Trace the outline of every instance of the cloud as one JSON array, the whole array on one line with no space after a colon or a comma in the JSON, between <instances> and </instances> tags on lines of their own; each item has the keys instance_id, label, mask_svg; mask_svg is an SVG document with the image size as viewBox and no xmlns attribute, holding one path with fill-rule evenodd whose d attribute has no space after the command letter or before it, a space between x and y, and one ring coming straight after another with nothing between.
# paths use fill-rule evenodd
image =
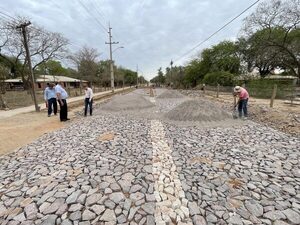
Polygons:
<instances>
[{"instance_id":1,"label":"cloud","mask_svg":"<svg viewBox=\"0 0 300 225\"><path fill-rule=\"evenodd\" d=\"M33 0L1 0L0 11L9 12L10 15L24 15L30 17L34 23L44 27L48 30L61 33L74 44L69 47L74 51L78 50L78 46L85 45L98 49L101 54L102 59L108 58L108 47L104 42L108 40L108 35L101 26L107 26L109 20L113 30L113 40L121 43L117 46L124 46L124 49L120 49L114 53L114 58L117 64L135 70L137 63L142 72L148 79L156 75L158 67L167 67L171 60L178 58L203 40L251 4L247 1L229 0L191 0L187 1L177 0L166 0L162 1L152 0L66 0L62 1L58 0L39 1ZM184 58L180 58L175 64L183 64L194 55L203 49L224 39L233 40L237 35L242 25L241 17L224 30ZM85 9L82 4L88 9Z\"/></svg>"}]
</instances>

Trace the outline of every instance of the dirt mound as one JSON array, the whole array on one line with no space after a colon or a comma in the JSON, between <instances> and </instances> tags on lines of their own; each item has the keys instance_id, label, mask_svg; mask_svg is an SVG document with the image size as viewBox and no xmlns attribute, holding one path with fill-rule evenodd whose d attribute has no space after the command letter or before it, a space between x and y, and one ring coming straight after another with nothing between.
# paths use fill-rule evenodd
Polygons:
<instances>
[{"instance_id":1,"label":"dirt mound","mask_svg":"<svg viewBox=\"0 0 300 225\"><path fill-rule=\"evenodd\" d=\"M183 95L177 91L175 90L167 90L165 91L161 94L158 96L156 97L159 98L182 98L185 96Z\"/></svg>"},{"instance_id":2,"label":"dirt mound","mask_svg":"<svg viewBox=\"0 0 300 225\"><path fill-rule=\"evenodd\" d=\"M228 113L220 108L216 105L210 102L202 100L189 100L182 103L181 104L164 115L165 118L170 120L177 121L201 121L206 122L221 121L225 120L232 119L232 116Z\"/></svg>"},{"instance_id":3,"label":"dirt mound","mask_svg":"<svg viewBox=\"0 0 300 225\"><path fill-rule=\"evenodd\" d=\"M132 93L124 95L122 95L113 97L111 101L107 102L107 103L100 107L103 110L108 111L112 111L117 112L115 111L132 110L138 110L148 108L155 106L155 105L146 99L142 96L138 94Z\"/></svg>"}]
</instances>

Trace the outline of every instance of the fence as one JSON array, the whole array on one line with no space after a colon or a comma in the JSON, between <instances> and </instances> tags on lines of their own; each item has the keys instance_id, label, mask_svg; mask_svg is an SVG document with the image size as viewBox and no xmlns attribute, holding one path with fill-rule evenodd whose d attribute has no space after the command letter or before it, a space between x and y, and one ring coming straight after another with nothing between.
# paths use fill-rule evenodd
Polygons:
<instances>
[{"instance_id":1,"label":"fence","mask_svg":"<svg viewBox=\"0 0 300 225\"><path fill-rule=\"evenodd\" d=\"M264 99L270 99L270 106L273 107L273 103L275 99L278 99L285 100L285 103L288 103L292 105L296 105L300 104L300 87L298 86L287 85L283 86L279 86L279 88L277 84L274 84L273 87L257 87L251 86L245 87L249 93L251 97L259 98ZM223 86L203 86L205 87L200 89L204 92L202 93L212 96L219 97L219 95L232 95L233 93L233 87Z\"/></svg>"},{"instance_id":2,"label":"fence","mask_svg":"<svg viewBox=\"0 0 300 225\"><path fill-rule=\"evenodd\" d=\"M3 96L3 98L9 108L12 109L29 106L34 104L32 98L30 91L20 90L18 91L7 91ZM84 94L84 90L79 88L65 88L68 93L69 97L75 97L80 96ZM37 91L36 94L37 100L39 104L44 102L43 91ZM111 88L109 87L93 87L93 89L94 93L106 91L111 90Z\"/></svg>"}]
</instances>

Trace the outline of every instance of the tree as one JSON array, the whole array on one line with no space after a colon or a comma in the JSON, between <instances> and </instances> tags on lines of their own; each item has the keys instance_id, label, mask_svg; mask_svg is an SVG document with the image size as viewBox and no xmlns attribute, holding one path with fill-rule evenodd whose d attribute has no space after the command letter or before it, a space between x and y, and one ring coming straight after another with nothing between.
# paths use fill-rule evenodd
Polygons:
<instances>
[{"instance_id":1,"label":"tree","mask_svg":"<svg viewBox=\"0 0 300 225\"><path fill-rule=\"evenodd\" d=\"M92 82L97 82L98 62L99 53L98 53L96 49L87 47L88 46L85 46L73 55L69 57L77 67L78 72L80 77L78 78L83 79Z\"/></svg>"},{"instance_id":2,"label":"tree","mask_svg":"<svg viewBox=\"0 0 300 225\"><path fill-rule=\"evenodd\" d=\"M206 74L203 80L203 83L210 85L211 85L215 86L219 84L219 85L224 86L232 86L234 82L234 75L228 72L227 72L217 71L219 72L214 72Z\"/></svg>"},{"instance_id":3,"label":"tree","mask_svg":"<svg viewBox=\"0 0 300 225\"><path fill-rule=\"evenodd\" d=\"M188 86L195 87L199 81L203 79L204 75L209 71L209 66L202 61L198 58L191 61L185 68L185 73L184 82L186 86Z\"/></svg>"},{"instance_id":4,"label":"tree","mask_svg":"<svg viewBox=\"0 0 300 225\"><path fill-rule=\"evenodd\" d=\"M23 39L18 30L16 29L15 24L20 24L24 23L25 19L20 17L12 23L6 22L0 24L1 29L0 42L2 47L1 49L4 54L1 54L1 58L5 59L10 65L11 69L16 75L21 77L24 84L24 88L28 88L30 83L29 81L30 79L29 75L28 64L23 43ZM57 33L49 32L37 26L31 25L33 26L27 27L27 36L33 70L37 69L37 67L46 62L52 59L57 59L63 57L67 52L66 48L68 41L61 34ZM21 61L21 67L19 64Z\"/></svg>"},{"instance_id":5,"label":"tree","mask_svg":"<svg viewBox=\"0 0 300 225\"><path fill-rule=\"evenodd\" d=\"M203 50L201 54L201 58L202 68L206 73L208 72L227 71L233 74L239 74L240 70L240 59L238 53L238 44L230 41L223 41L218 44L213 46L213 47Z\"/></svg>"},{"instance_id":6,"label":"tree","mask_svg":"<svg viewBox=\"0 0 300 225\"><path fill-rule=\"evenodd\" d=\"M261 65L266 65L266 69L262 69L263 75L269 71L269 68L279 66L287 69L300 78L300 44L299 40L300 36L299 28L300 20L300 0L270 0L272 1L262 3L257 7L256 11L246 18L243 30L247 48L245 52L247 63L254 66Z\"/></svg>"},{"instance_id":7,"label":"tree","mask_svg":"<svg viewBox=\"0 0 300 225\"><path fill-rule=\"evenodd\" d=\"M106 87L110 86L111 79L110 76L110 60L104 60L106 61L102 61L98 62L98 68L97 75L100 85Z\"/></svg>"},{"instance_id":8,"label":"tree","mask_svg":"<svg viewBox=\"0 0 300 225\"><path fill-rule=\"evenodd\" d=\"M134 71L127 69L126 70L125 68L124 73L125 84L132 86L136 84L137 77L137 73Z\"/></svg>"},{"instance_id":9,"label":"tree","mask_svg":"<svg viewBox=\"0 0 300 225\"><path fill-rule=\"evenodd\" d=\"M8 68L4 66L1 62L0 64L0 109L3 109L8 108L8 107L5 101L4 100L3 95L5 94L6 90L6 86L5 81L8 77Z\"/></svg>"},{"instance_id":10,"label":"tree","mask_svg":"<svg viewBox=\"0 0 300 225\"><path fill-rule=\"evenodd\" d=\"M158 70L158 75L149 81L152 83L154 83L159 86L165 84L166 78L163 73L162 70L161 66Z\"/></svg>"},{"instance_id":11,"label":"tree","mask_svg":"<svg viewBox=\"0 0 300 225\"><path fill-rule=\"evenodd\" d=\"M66 68L64 68L61 64L61 62L53 60L50 60L44 63L39 65L36 69L36 74L46 74L59 76L60 75L65 76L69 76L70 75L70 71Z\"/></svg>"}]
</instances>

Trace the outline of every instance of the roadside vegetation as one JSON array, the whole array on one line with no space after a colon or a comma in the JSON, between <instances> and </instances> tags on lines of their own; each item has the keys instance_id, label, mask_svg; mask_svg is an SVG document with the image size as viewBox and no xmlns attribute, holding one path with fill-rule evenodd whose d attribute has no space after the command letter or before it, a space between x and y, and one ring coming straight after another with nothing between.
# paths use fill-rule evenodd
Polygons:
<instances>
[{"instance_id":1,"label":"roadside vegetation","mask_svg":"<svg viewBox=\"0 0 300 225\"><path fill-rule=\"evenodd\" d=\"M218 84L222 86L226 86L241 85L245 83L250 87L269 88L271 91L275 82L281 87L290 87L293 82L270 81L268 75L274 74L275 70L285 71L280 75L288 75L300 78L300 30L299 26L300 22L300 0L271 0L262 2L252 14L245 18L244 23L239 36L236 41L231 41L225 40L217 44L198 53L197 57L193 58L184 66L172 66L173 62L171 62L171 66L166 68L164 73L162 68L159 68L157 76L150 81L158 85L170 86L176 88L193 88L202 84L215 86ZM257 72L258 76L254 77L253 71Z\"/></svg>"}]
</instances>

